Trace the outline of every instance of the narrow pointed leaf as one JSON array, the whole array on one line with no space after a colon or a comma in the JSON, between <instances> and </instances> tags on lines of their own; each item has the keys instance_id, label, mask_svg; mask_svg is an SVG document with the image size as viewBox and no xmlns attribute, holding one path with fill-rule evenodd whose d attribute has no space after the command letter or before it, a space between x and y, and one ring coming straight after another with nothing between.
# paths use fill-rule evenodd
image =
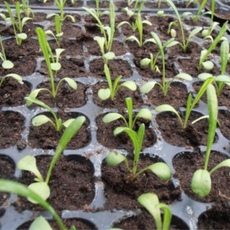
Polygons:
<instances>
[{"instance_id":1,"label":"narrow pointed leaf","mask_svg":"<svg viewBox=\"0 0 230 230\"><path fill-rule=\"evenodd\" d=\"M17 74L13 74L12 72L12 74L8 74L4 77L11 77L15 79L16 80L21 84L23 83L22 78L22 77Z\"/></svg>"},{"instance_id":2,"label":"narrow pointed leaf","mask_svg":"<svg viewBox=\"0 0 230 230\"><path fill-rule=\"evenodd\" d=\"M68 121L63 122L63 124L66 128L76 119L73 118L71 119L66 120Z\"/></svg>"},{"instance_id":3,"label":"narrow pointed leaf","mask_svg":"<svg viewBox=\"0 0 230 230\"><path fill-rule=\"evenodd\" d=\"M226 159L228 160L225 160L220 163L213 168L210 172L210 174L211 174L218 169L220 169L222 167L230 167L230 159Z\"/></svg>"}]
</instances>

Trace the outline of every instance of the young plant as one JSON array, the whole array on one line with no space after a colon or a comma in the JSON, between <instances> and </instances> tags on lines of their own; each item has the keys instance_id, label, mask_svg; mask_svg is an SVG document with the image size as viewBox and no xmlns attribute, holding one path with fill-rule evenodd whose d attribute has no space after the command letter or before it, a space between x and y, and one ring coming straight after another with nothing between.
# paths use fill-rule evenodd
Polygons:
<instances>
[{"instance_id":1,"label":"young plant","mask_svg":"<svg viewBox=\"0 0 230 230\"><path fill-rule=\"evenodd\" d=\"M13 61L12 63L11 61L7 59L5 52L4 46L3 45L2 38L0 35L0 46L1 50L0 54L0 58L2 61L2 67L5 69L10 69L14 67Z\"/></svg>"},{"instance_id":2,"label":"young plant","mask_svg":"<svg viewBox=\"0 0 230 230\"><path fill-rule=\"evenodd\" d=\"M141 60L140 64L143 68L144 67L149 65L151 70L153 70L160 71L156 63L158 59L159 55L161 55L162 63L162 77L163 85L165 82L165 74L166 76L165 69L165 52L164 54L165 49L173 46L179 43L176 41L174 41L174 38L172 38L168 40L163 44L162 44L161 40L157 34L158 33L152 32L151 33L152 38L146 40L144 43L150 42L156 44L158 49L158 51L154 58L152 54L150 54L150 58L145 58Z\"/></svg>"},{"instance_id":3,"label":"young plant","mask_svg":"<svg viewBox=\"0 0 230 230\"><path fill-rule=\"evenodd\" d=\"M135 15L136 12L141 13L142 10L145 2L145 0L128 0L128 7L123 8L122 10L126 12L126 13L129 17L130 18ZM128 8L132 6L131 5L134 3L132 2L135 2L135 4L133 8L132 9Z\"/></svg>"},{"instance_id":4,"label":"young plant","mask_svg":"<svg viewBox=\"0 0 230 230\"><path fill-rule=\"evenodd\" d=\"M59 62L60 54L65 50L59 48L55 50L56 52L56 56L53 54L48 42L47 42L45 33L43 29L38 27L36 30L37 35L40 47L43 53L46 63L50 80L51 88L51 90L42 88L43 89L39 89L32 91L29 97L35 99L40 91L44 90L49 91L53 98L56 98L59 87L61 83L65 81L72 89L76 90L77 88L77 83L72 79L68 77L66 77L62 79L58 82L57 86L55 86L55 75L60 68L61 68L61 64Z\"/></svg>"},{"instance_id":5,"label":"young plant","mask_svg":"<svg viewBox=\"0 0 230 230\"><path fill-rule=\"evenodd\" d=\"M172 38L167 41L163 44L162 43L159 37L155 32L151 32L152 37L151 39L147 39L146 42L151 42L156 44L159 50L157 54L156 53L156 58L151 60L146 59L142 59L141 61L141 65L143 66L149 63L152 67L156 66L156 62L158 58L159 55L161 55L162 65L162 83L154 82L156 81L148 82L141 87L140 89L141 93L145 94L152 90L156 83L157 84L160 86L164 95L165 96L166 96L170 85L172 81L176 78L178 78L186 80L192 80L192 77L189 75L185 73L181 73L177 75L171 80L167 80L166 78L166 74L165 67L166 69L165 58L165 54L164 52L165 48L170 47L177 44L178 43L174 41L174 38Z\"/></svg>"},{"instance_id":6,"label":"young plant","mask_svg":"<svg viewBox=\"0 0 230 230\"><path fill-rule=\"evenodd\" d=\"M145 193L138 197L138 202L147 209L154 219L156 224L156 229L159 230L167 230L169 229L172 217L172 214L169 206L163 203L160 203L157 195L153 193ZM162 220L161 214L161 210L163 210L163 218Z\"/></svg>"},{"instance_id":7,"label":"young plant","mask_svg":"<svg viewBox=\"0 0 230 230\"><path fill-rule=\"evenodd\" d=\"M5 2L5 4L7 11L9 15L9 18L8 18L3 14L1 12L0 17L1 17L7 22L11 22L12 24L13 29L16 40L17 45L21 45L23 40L26 40L27 38L27 34L23 32L23 29L26 22L31 19L30 17L26 17L22 18L21 13L20 7L20 3L18 2L16 2L15 7L16 15L15 13L16 19L13 15L13 13L10 7L9 3Z\"/></svg>"},{"instance_id":8,"label":"young plant","mask_svg":"<svg viewBox=\"0 0 230 230\"><path fill-rule=\"evenodd\" d=\"M27 106L29 106L33 104L33 103L38 105L48 110L51 114L54 119L54 122L52 119L45 115L44 114L36 116L33 118L32 123L35 126L40 126L47 123L47 122L51 123L53 127L54 127L56 131L60 131L63 127L67 127L71 124L74 119L68 119L67 121L63 122L61 118L58 118L58 117L54 110L47 105L41 101L37 99L35 99L31 97L25 97Z\"/></svg>"},{"instance_id":9,"label":"young plant","mask_svg":"<svg viewBox=\"0 0 230 230\"><path fill-rule=\"evenodd\" d=\"M187 52L188 47L189 43L194 36L202 30L202 27L197 27L193 29L189 35L190 36L186 39L183 25L182 20L177 9L177 8L171 0L165 0L166 4L167 2L173 10L176 15L180 28L182 38L182 42L180 44L184 52Z\"/></svg>"},{"instance_id":10,"label":"young plant","mask_svg":"<svg viewBox=\"0 0 230 230\"><path fill-rule=\"evenodd\" d=\"M55 34L50 30L48 30L47 29L46 34L50 35L54 37L59 47L60 47L61 43L61 38L63 35L62 29L63 23L68 17L72 22L75 22L75 18L71 15L65 15L64 12L64 8L66 1L67 0L56 0L55 3L59 10L59 13L52 13L47 15L47 19L54 17L55 17Z\"/></svg>"},{"instance_id":11,"label":"young plant","mask_svg":"<svg viewBox=\"0 0 230 230\"><path fill-rule=\"evenodd\" d=\"M145 24L150 26L153 24L150 21L146 20L142 20L141 15L140 11L139 13L138 11L135 22L132 24L128 23L130 22L124 21L120 23L119 23L117 27L119 27L125 24L128 24L132 29L134 33L136 30L137 29L139 37L138 39L135 35L128 36L130 37L126 38L126 40L129 40L137 42L138 46L141 47L142 47L144 43L143 40L143 27Z\"/></svg>"},{"instance_id":12,"label":"young plant","mask_svg":"<svg viewBox=\"0 0 230 230\"><path fill-rule=\"evenodd\" d=\"M37 159L33 156L28 155L24 157L18 162L17 167L21 170L29 171L35 175L35 182L29 185L28 188L45 200L49 198L50 194L50 192L49 181L52 174L52 171L54 167L61 155L63 151L72 138L78 131L81 127L85 121L85 117L83 116L79 116L71 122L71 125L69 125L63 134L59 142L54 155L50 164L46 177L46 179L43 178L40 172L37 167L36 160ZM29 201L33 203L37 203L38 201L32 197L28 199Z\"/></svg>"},{"instance_id":13,"label":"young plant","mask_svg":"<svg viewBox=\"0 0 230 230\"><path fill-rule=\"evenodd\" d=\"M104 65L104 71L106 78L108 86L108 88L104 89L100 89L98 92L98 96L101 100L105 100L109 99L113 101L118 91L123 87L125 87L132 91L135 91L137 87L134 81L125 81L125 82L120 84L120 81L122 77L121 75L116 78L115 81L112 81L109 69L107 65L105 63Z\"/></svg>"},{"instance_id":14,"label":"young plant","mask_svg":"<svg viewBox=\"0 0 230 230\"><path fill-rule=\"evenodd\" d=\"M224 24L220 30L218 35L217 36L213 41L210 46L207 50L205 49L201 51L201 53L198 67L197 67L199 71L203 66L206 69L210 69L213 65L211 61L205 61L210 54L215 48L217 44L221 41L222 38L223 40L223 36L226 32L228 28L227 23L227 22L225 23Z\"/></svg>"},{"instance_id":15,"label":"young plant","mask_svg":"<svg viewBox=\"0 0 230 230\"><path fill-rule=\"evenodd\" d=\"M158 162L144 168L138 171L137 170L141 151L144 138L145 129L145 125L142 123L139 128L137 132L136 132L131 129L127 127L118 127L114 130L114 134L115 136L123 132L127 134L131 140L133 145L134 151L134 158L132 167L130 167L128 161L126 157L120 153L115 151L109 153L107 157L106 158L106 163L110 166L116 166L123 162L124 162L125 165L128 172L129 172L126 179L129 181L132 181L136 179L139 175L143 173L147 170L149 170L162 180L166 180L170 179L171 175L171 173L170 169L168 165L162 162Z\"/></svg>"},{"instance_id":16,"label":"young plant","mask_svg":"<svg viewBox=\"0 0 230 230\"><path fill-rule=\"evenodd\" d=\"M12 181L10 180L0 179L0 192L2 192L13 193L24 197L34 201L45 209L49 212L50 212L56 221L60 229L61 230L67 230L62 220L57 213L50 204L46 201L39 195L37 193L30 189L26 186L18 182ZM40 216L33 221L29 229L32 230L44 229L48 230L52 230L52 229L47 221L44 217Z\"/></svg>"},{"instance_id":17,"label":"young plant","mask_svg":"<svg viewBox=\"0 0 230 230\"><path fill-rule=\"evenodd\" d=\"M182 128L185 129L188 125L188 120L192 111L195 106L199 101L203 94L206 92L207 86L213 82L213 78L208 78L202 85L199 91L193 100L191 92L189 95L188 95L186 107L184 119L180 115L171 105L165 104L158 106L155 108L156 112L171 112L175 114L177 116ZM200 120L200 119L201 118L197 119Z\"/></svg>"},{"instance_id":18,"label":"young plant","mask_svg":"<svg viewBox=\"0 0 230 230\"><path fill-rule=\"evenodd\" d=\"M211 84L209 84L207 88L207 99L208 103L209 119L209 125L207 142L207 146L205 154L204 167L203 169L199 169L194 172L191 182L191 187L194 193L198 195L199 197L203 197L208 196L210 192L212 187L212 183L211 176L214 172L222 167L230 167L230 159L225 160L218 164L213 168L209 171L208 170L208 165L211 152L211 150L215 135L216 127L218 119L218 105L217 96L215 91L215 87Z\"/></svg>"},{"instance_id":19,"label":"young plant","mask_svg":"<svg viewBox=\"0 0 230 230\"><path fill-rule=\"evenodd\" d=\"M30 1L28 0L22 0L20 6L20 8L24 13L26 17L30 17L30 14L32 19L34 18L34 13L32 9L30 7Z\"/></svg>"},{"instance_id":20,"label":"young plant","mask_svg":"<svg viewBox=\"0 0 230 230\"><path fill-rule=\"evenodd\" d=\"M7 78L12 78L16 80L21 84L23 84L23 82L21 76L18 75L18 74L10 73L12 74L8 74L1 78L0 81L0 88L1 88L3 81Z\"/></svg>"},{"instance_id":21,"label":"young plant","mask_svg":"<svg viewBox=\"0 0 230 230\"><path fill-rule=\"evenodd\" d=\"M126 98L125 97L125 101L128 114L128 119L126 119L123 115L114 112L106 114L102 119L104 123L109 123L119 119L122 119L124 122L126 127L127 127L132 130L134 129L134 126L138 118L140 119L141 118L150 121L152 120L152 115L151 111L147 108L143 108L139 111L135 117L133 117L133 107L132 98L130 97Z\"/></svg>"}]
</instances>

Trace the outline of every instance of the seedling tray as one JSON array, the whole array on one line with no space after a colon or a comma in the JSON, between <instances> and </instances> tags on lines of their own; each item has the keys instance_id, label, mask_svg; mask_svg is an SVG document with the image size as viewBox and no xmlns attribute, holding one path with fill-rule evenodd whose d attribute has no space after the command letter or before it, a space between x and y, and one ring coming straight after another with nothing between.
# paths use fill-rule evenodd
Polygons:
<instances>
[{"instance_id":1,"label":"seedling tray","mask_svg":"<svg viewBox=\"0 0 230 230\"><path fill-rule=\"evenodd\" d=\"M69 59L74 58L82 59L84 65L86 76L73 76L74 80L85 87L86 102L81 106L69 108L65 107L64 112L81 114L87 117L87 130L89 137L89 141L82 147L74 149L66 149L63 153L64 157L72 156L79 156L88 160L92 163L94 182L93 181L94 193L94 197L90 203L85 208L70 210L62 210L61 215L63 219L79 219L86 223L93 229L108 229L115 226L121 221L140 214L144 210L139 208L127 209L115 209L109 210L105 208L106 198L105 185L102 179L102 167L103 161L111 149L101 144L98 140L97 132L99 128L97 122L98 116L111 111L116 111L116 108L104 106L99 106L95 101L94 89L95 85L104 81L104 79L97 76L91 72L90 65L92 61L100 58L100 53L97 55L91 55L87 47L83 42L82 52L75 55L66 55ZM23 129L16 144L0 149L1 156L6 156L13 161L15 165L24 156L30 154L34 156L52 156L54 153L54 149L50 149L34 148L29 145L29 136L31 124L31 120L35 115L46 111L37 107L29 108L23 103L17 106L1 106L1 112L10 111L16 112L22 116L25 120ZM156 135L156 140L154 144L143 149L142 156L147 155L151 158L159 157L170 166L173 173L176 173L173 161L185 152L193 152L198 149L203 153L205 149L205 145L191 146L176 146L165 141L161 130L157 121L157 115L154 109L156 105L149 101L149 96L140 96L143 102L141 106L150 108L155 117L148 128ZM215 204L215 202L206 202L195 200L186 194L181 185L181 200L175 200L169 204L173 215L173 220L182 229L198 229L198 218ZM20 198L12 193L1 206L0 211L1 219L0 226L2 230L17 229L25 223L30 222L37 216L41 214L51 220L52 218L49 213L42 211L25 210L21 212L16 210L14 204ZM142 75L135 62L134 56L125 42L125 37L121 29L115 39L124 45L125 54L117 55L115 60L125 60L131 68L131 75L127 77L125 75L123 80L132 79L139 85L148 78ZM34 89L41 83L49 80L42 72L42 57L36 57L36 69L32 74L23 76L23 80ZM220 152L230 158L229 141L218 128L216 132L217 137L212 149L214 151ZM191 57L180 56L173 59L172 69L175 73L184 72L183 68L180 65L180 60L191 60ZM187 92L197 93L193 86L199 81L196 77L192 82L188 83L181 81L175 81L179 84L183 84ZM194 111L207 115L207 106L205 102L201 101ZM75 25L86 32L85 20L81 18ZM51 6L45 7L35 11L49 13L54 10ZM69 12L76 13L82 17L85 13L77 8L73 9L68 8ZM192 40L197 47L202 47L201 38L197 37ZM16 179L20 179L22 175L20 170L15 169L14 175ZM180 186L180 180L173 176L172 183L176 186ZM219 58L217 54L213 58L218 70L219 66ZM146 16L149 18L155 15L155 10ZM219 108L227 112L230 110L224 106ZM122 151L128 155L128 151L118 147ZM185 27L190 31L191 25L185 25ZM84 1L82 6L87 6L88 1ZM51 25L46 23L39 23L46 26ZM150 9L144 8L144 12ZM180 106L183 112L184 107ZM140 109L136 107L136 112ZM203 21L208 22L204 18ZM228 35L225 36L229 39Z\"/></svg>"}]
</instances>

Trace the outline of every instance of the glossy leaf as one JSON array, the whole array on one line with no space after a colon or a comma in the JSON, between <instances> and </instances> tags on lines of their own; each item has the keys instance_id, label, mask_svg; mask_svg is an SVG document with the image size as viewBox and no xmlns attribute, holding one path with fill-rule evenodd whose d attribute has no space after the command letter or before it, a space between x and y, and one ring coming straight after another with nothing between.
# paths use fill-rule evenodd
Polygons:
<instances>
[{"instance_id":1,"label":"glossy leaf","mask_svg":"<svg viewBox=\"0 0 230 230\"><path fill-rule=\"evenodd\" d=\"M162 180L169 180L171 177L171 171L168 165L162 162L158 162L154 164L147 167L150 170Z\"/></svg>"},{"instance_id":2,"label":"glossy leaf","mask_svg":"<svg viewBox=\"0 0 230 230\"><path fill-rule=\"evenodd\" d=\"M201 197L205 197L206 196L210 193L211 189L211 184L212 184L210 175L208 171L203 169L198 169L193 175L191 183L191 187L194 193Z\"/></svg>"}]
</instances>

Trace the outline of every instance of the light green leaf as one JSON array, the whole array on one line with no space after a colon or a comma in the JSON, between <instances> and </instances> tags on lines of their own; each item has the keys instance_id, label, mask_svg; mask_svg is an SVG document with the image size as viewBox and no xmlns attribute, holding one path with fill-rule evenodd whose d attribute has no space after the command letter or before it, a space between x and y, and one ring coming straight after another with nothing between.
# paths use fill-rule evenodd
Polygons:
<instances>
[{"instance_id":1,"label":"light green leaf","mask_svg":"<svg viewBox=\"0 0 230 230\"><path fill-rule=\"evenodd\" d=\"M152 113L148 108L144 108L140 110L136 116L136 118L142 118L148 120L150 120L151 122L153 115L152 117Z\"/></svg>"},{"instance_id":2,"label":"light green leaf","mask_svg":"<svg viewBox=\"0 0 230 230\"><path fill-rule=\"evenodd\" d=\"M40 180L38 181L43 181L43 178L37 167L36 162L36 158L33 156L28 155L24 157L17 163L17 168L21 170L23 170L31 172Z\"/></svg>"},{"instance_id":3,"label":"light green leaf","mask_svg":"<svg viewBox=\"0 0 230 230\"><path fill-rule=\"evenodd\" d=\"M141 60L140 63L141 67L144 67L149 65L151 61L151 59L147 58L145 58Z\"/></svg>"},{"instance_id":4,"label":"light green leaf","mask_svg":"<svg viewBox=\"0 0 230 230\"><path fill-rule=\"evenodd\" d=\"M162 112L167 112L165 111L176 113L174 114L178 114L178 112L170 105L166 104L162 104L162 105L155 107L155 111L159 113Z\"/></svg>"},{"instance_id":5,"label":"light green leaf","mask_svg":"<svg viewBox=\"0 0 230 230\"><path fill-rule=\"evenodd\" d=\"M61 69L61 64L58 62L54 62L56 63L51 63L51 68L53 71L57 71Z\"/></svg>"},{"instance_id":6,"label":"light green leaf","mask_svg":"<svg viewBox=\"0 0 230 230\"><path fill-rule=\"evenodd\" d=\"M44 90L48 90L45 88L39 88L41 89L36 89L31 92L29 96L25 98L26 100L26 105L29 106L33 104L34 103L33 100L36 99L36 98L40 91Z\"/></svg>"},{"instance_id":7,"label":"light green leaf","mask_svg":"<svg viewBox=\"0 0 230 230\"><path fill-rule=\"evenodd\" d=\"M40 229L49 230L53 230L48 222L43 216L40 216L36 218L32 223L29 228L29 230L42 230Z\"/></svg>"},{"instance_id":8,"label":"light green leaf","mask_svg":"<svg viewBox=\"0 0 230 230\"><path fill-rule=\"evenodd\" d=\"M98 92L98 97L102 100L106 100L110 97L111 93L109 88L105 89L100 89Z\"/></svg>"},{"instance_id":9,"label":"light green leaf","mask_svg":"<svg viewBox=\"0 0 230 230\"><path fill-rule=\"evenodd\" d=\"M44 115L39 115L35 117L34 117L32 121L32 125L35 126L40 126L48 122L52 122L52 120L48 117Z\"/></svg>"},{"instance_id":10,"label":"light green leaf","mask_svg":"<svg viewBox=\"0 0 230 230\"><path fill-rule=\"evenodd\" d=\"M158 82L150 81L152 82L148 82L143 85L140 87L140 91L142 94L146 94L150 92L154 87L157 83Z\"/></svg>"},{"instance_id":11,"label":"light green leaf","mask_svg":"<svg viewBox=\"0 0 230 230\"><path fill-rule=\"evenodd\" d=\"M105 38L103 37L95 36L93 39L97 42L99 46L102 53L104 53Z\"/></svg>"},{"instance_id":12,"label":"light green leaf","mask_svg":"<svg viewBox=\"0 0 230 230\"><path fill-rule=\"evenodd\" d=\"M25 24L28 20L32 20L32 18L28 17L24 17L22 20L22 26L23 28Z\"/></svg>"},{"instance_id":13,"label":"light green leaf","mask_svg":"<svg viewBox=\"0 0 230 230\"><path fill-rule=\"evenodd\" d=\"M150 170L162 180L167 180L171 178L171 171L168 165L162 162L158 162L154 164L147 167Z\"/></svg>"},{"instance_id":14,"label":"light green leaf","mask_svg":"<svg viewBox=\"0 0 230 230\"><path fill-rule=\"evenodd\" d=\"M18 81L20 84L23 84L22 77L17 74L11 73L12 74L8 74L4 77L11 77Z\"/></svg>"},{"instance_id":15,"label":"light green leaf","mask_svg":"<svg viewBox=\"0 0 230 230\"><path fill-rule=\"evenodd\" d=\"M104 123L109 123L113 121L117 120L123 117L123 116L118 113L109 113L105 115L102 120Z\"/></svg>"},{"instance_id":16,"label":"light green leaf","mask_svg":"<svg viewBox=\"0 0 230 230\"><path fill-rule=\"evenodd\" d=\"M230 83L230 76L226 75L220 75L216 77L215 80L215 81L219 82Z\"/></svg>"},{"instance_id":17,"label":"light green leaf","mask_svg":"<svg viewBox=\"0 0 230 230\"><path fill-rule=\"evenodd\" d=\"M110 152L106 158L106 163L110 166L116 166L125 160L126 160L126 157L123 155L117 152Z\"/></svg>"},{"instance_id":18,"label":"light green leaf","mask_svg":"<svg viewBox=\"0 0 230 230\"><path fill-rule=\"evenodd\" d=\"M72 79L68 77L66 77L62 79L67 82L70 87L75 90L77 89L77 83Z\"/></svg>"},{"instance_id":19,"label":"light green leaf","mask_svg":"<svg viewBox=\"0 0 230 230\"><path fill-rule=\"evenodd\" d=\"M192 179L191 184L192 191L196 194L201 197L205 197L205 196L209 195L209 194L211 190L211 179L210 175L208 171L203 169L198 169L193 175Z\"/></svg>"},{"instance_id":20,"label":"light green leaf","mask_svg":"<svg viewBox=\"0 0 230 230\"><path fill-rule=\"evenodd\" d=\"M131 81L127 81L123 83L122 82L121 86L124 87L128 88L129 90L134 91L137 89L137 84L136 86L135 82Z\"/></svg>"},{"instance_id":21,"label":"light green leaf","mask_svg":"<svg viewBox=\"0 0 230 230\"><path fill-rule=\"evenodd\" d=\"M66 120L68 121L63 122L63 124L66 128L76 119L72 118L70 119Z\"/></svg>"},{"instance_id":22,"label":"light green leaf","mask_svg":"<svg viewBox=\"0 0 230 230\"><path fill-rule=\"evenodd\" d=\"M230 167L230 159L227 159L223 161L214 167L210 172L210 174L211 174L218 169L220 169L222 167Z\"/></svg>"},{"instance_id":23,"label":"light green leaf","mask_svg":"<svg viewBox=\"0 0 230 230\"><path fill-rule=\"evenodd\" d=\"M36 182L31 184L27 187L33 191L43 199L46 200L48 197L49 199L50 193L50 189L46 182ZM28 198L29 201L36 204L37 202L37 201L30 198Z\"/></svg>"},{"instance_id":24,"label":"light green leaf","mask_svg":"<svg viewBox=\"0 0 230 230\"><path fill-rule=\"evenodd\" d=\"M9 61L10 60L5 60L4 62L3 60L2 67L5 69L10 69L14 67L14 66L13 62Z\"/></svg>"},{"instance_id":25,"label":"light green leaf","mask_svg":"<svg viewBox=\"0 0 230 230\"><path fill-rule=\"evenodd\" d=\"M207 73L202 73L198 75L198 78L203 81L207 80L207 79L212 77L214 75Z\"/></svg>"},{"instance_id":26,"label":"light green leaf","mask_svg":"<svg viewBox=\"0 0 230 230\"><path fill-rule=\"evenodd\" d=\"M192 76L186 73L180 73L176 75L175 78L184 79L182 80L192 81L193 80Z\"/></svg>"},{"instance_id":27,"label":"light green leaf","mask_svg":"<svg viewBox=\"0 0 230 230\"><path fill-rule=\"evenodd\" d=\"M16 35L19 39L23 40L27 39L27 34L25 33L19 33Z\"/></svg>"},{"instance_id":28,"label":"light green leaf","mask_svg":"<svg viewBox=\"0 0 230 230\"><path fill-rule=\"evenodd\" d=\"M212 70L214 67L214 65L212 61L206 61L202 63L203 67L207 70Z\"/></svg>"},{"instance_id":29,"label":"light green leaf","mask_svg":"<svg viewBox=\"0 0 230 230\"><path fill-rule=\"evenodd\" d=\"M111 60L115 58L115 56L114 52L108 52L104 54L103 57L107 60Z\"/></svg>"}]
</instances>

